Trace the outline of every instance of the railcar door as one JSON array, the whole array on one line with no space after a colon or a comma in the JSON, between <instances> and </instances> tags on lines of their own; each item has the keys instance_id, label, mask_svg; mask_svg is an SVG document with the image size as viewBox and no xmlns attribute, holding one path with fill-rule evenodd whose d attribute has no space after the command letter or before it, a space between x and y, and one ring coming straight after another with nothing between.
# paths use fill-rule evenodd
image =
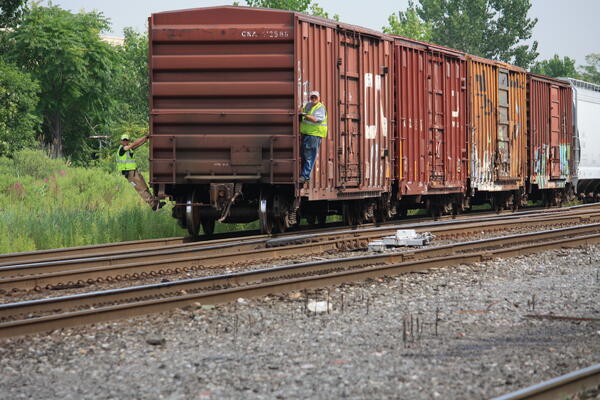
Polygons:
<instances>
[{"instance_id":1,"label":"railcar door","mask_svg":"<svg viewBox=\"0 0 600 400\"><path fill-rule=\"evenodd\" d=\"M430 176L432 185L444 185L445 181L444 144L444 128L445 124L444 105L444 89L443 60L435 54L428 57L427 70L428 117L428 152L431 177Z\"/></svg>"},{"instance_id":2,"label":"railcar door","mask_svg":"<svg viewBox=\"0 0 600 400\"><path fill-rule=\"evenodd\" d=\"M500 69L498 73L498 91L497 124L497 150L495 164L497 176L498 180L503 180L510 179L510 131L509 108L509 71Z\"/></svg>"},{"instance_id":3,"label":"railcar door","mask_svg":"<svg viewBox=\"0 0 600 400\"><path fill-rule=\"evenodd\" d=\"M560 115L560 105L559 88L556 86L550 86L550 98L551 102L550 109L550 115L551 119L550 124L550 176L551 179L559 179L561 176L560 143L561 132Z\"/></svg>"},{"instance_id":4,"label":"railcar door","mask_svg":"<svg viewBox=\"0 0 600 400\"><path fill-rule=\"evenodd\" d=\"M338 31L339 44L338 67L339 107L339 136L337 152L338 156L338 186L349 187L358 187L360 180L360 128L361 124L360 117L360 75L359 71L360 61L360 37L356 32Z\"/></svg>"}]
</instances>

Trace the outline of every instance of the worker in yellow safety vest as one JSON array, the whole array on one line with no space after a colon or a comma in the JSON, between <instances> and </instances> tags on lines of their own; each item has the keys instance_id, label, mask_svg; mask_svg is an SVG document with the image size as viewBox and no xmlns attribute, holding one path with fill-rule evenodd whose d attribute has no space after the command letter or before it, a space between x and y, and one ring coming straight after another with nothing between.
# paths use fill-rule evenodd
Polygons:
<instances>
[{"instance_id":1,"label":"worker in yellow safety vest","mask_svg":"<svg viewBox=\"0 0 600 400\"><path fill-rule=\"evenodd\" d=\"M119 147L117 154L117 168L127 179L146 203L154 210L160 209L165 203L160 201L150 193L149 189L142 175L137 169L137 164L133 157L133 150L144 144L148 138L148 134L136 140L130 144L129 141L130 140L129 135L123 134L121 137L121 144Z\"/></svg>"},{"instance_id":2,"label":"worker in yellow safety vest","mask_svg":"<svg viewBox=\"0 0 600 400\"><path fill-rule=\"evenodd\" d=\"M319 91L312 91L309 95L310 100L301 110L302 119L300 125L300 131L302 135L302 147L301 151L302 159L302 166L299 181L302 184L310 180L310 175L316 160L321 140L327 136L327 112L325 107L321 102Z\"/></svg>"}]
</instances>

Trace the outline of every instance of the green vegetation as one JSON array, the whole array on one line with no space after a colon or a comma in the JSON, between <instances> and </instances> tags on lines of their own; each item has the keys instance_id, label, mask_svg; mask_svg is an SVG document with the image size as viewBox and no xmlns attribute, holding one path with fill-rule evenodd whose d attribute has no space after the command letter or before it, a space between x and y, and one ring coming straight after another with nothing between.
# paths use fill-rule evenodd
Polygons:
<instances>
[{"instance_id":1,"label":"green vegetation","mask_svg":"<svg viewBox=\"0 0 600 400\"><path fill-rule=\"evenodd\" d=\"M60 157L67 153L71 158L85 161L85 157L79 150L85 147L91 128L105 125L110 115L111 98L109 89L115 67L115 50L107 43L101 40L100 33L109 29L110 25L107 19L98 13L72 13L56 6L44 7L34 5L30 12L26 14L19 26L12 35L14 45L7 57L28 72L40 84L39 109L42 118L44 143L51 147L53 156Z\"/></svg>"},{"instance_id":2,"label":"green vegetation","mask_svg":"<svg viewBox=\"0 0 600 400\"><path fill-rule=\"evenodd\" d=\"M384 27L384 31L419 39L423 39L441 45L453 48L475 55L507 62L526 68L538 57L536 41L530 46L523 43L530 38L537 19L528 19L527 14L531 6L530 0L419 0L417 6L411 1L406 12L399 12L399 19L394 14L388 18L389 26Z\"/></svg>"},{"instance_id":3,"label":"green vegetation","mask_svg":"<svg viewBox=\"0 0 600 400\"><path fill-rule=\"evenodd\" d=\"M0 0L0 28L10 27L14 27L18 22L26 10L26 6L27 0Z\"/></svg>"},{"instance_id":4,"label":"green vegetation","mask_svg":"<svg viewBox=\"0 0 600 400\"><path fill-rule=\"evenodd\" d=\"M422 21L419 17L413 1L409 0L409 6L405 12L399 10L398 15L394 14L390 15L388 19L388 26L384 26L382 29L384 33L392 34L406 37L423 41L431 41L432 37L432 24Z\"/></svg>"},{"instance_id":5,"label":"green vegetation","mask_svg":"<svg viewBox=\"0 0 600 400\"><path fill-rule=\"evenodd\" d=\"M35 112L38 101L39 86L32 80L28 74L22 72L14 66L6 63L0 58L0 154L11 154L16 151L35 145L35 137L39 128L40 120Z\"/></svg>"},{"instance_id":6,"label":"green vegetation","mask_svg":"<svg viewBox=\"0 0 600 400\"><path fill-rule=\"evenodd\" d=\"M553 58L547 60L543 60L536 63L531 70L531 72L546 75L552 77L569 77L579 79L596 84L600 84L600 52L586 56L587 65L582 65L577 69L575 65L575 60L566 56L561 59L556 53Z\"/></svg>"},{"instance_id":7,"label":"green vegetation","mask_svg":"<svg viewBox=\"0 0 600 400\"><path fill-rule=\"evenodd\" d=\"M582 71L581 72L581 79L593 83L600 84L600 53L592 53L594 54L587 55L586 58L587 65L581 67Z\"/></svg>"},{"instance_id":8,"label":"green vegetation","mask_svg":"<svg viewBox=\"0 0 600 400\"><path fill-rule=\"evenodd\" d=\"M566 56L561 59L558 54L555 54L553 58L536 62L531 69L531 72L552 77L566 77L579 78L579 75L576 69L575 60Z\"/></svg>"},{"instance_id":9,"label":"green vegetation","mask_svg":"<svg viewBox=\"0 0 600 400\"><path fill-rule=\"evenodd\" d=\"M175 223L168 208L154 213L138 196L125 179L115 172L109 173L98 167L74 167L59 159L50 159L42 151L25 150L15 153L13 160L0 156L0 253L28 251L43 249L85 245L101 243L186 235Z\"/></svg>"},{"instance_id":10,"label":"green vegetation","mask_svg":"<svg viewBox=\"0 0 600 400\"><path fill-rule=\"evenodd\" d=\"M268 8L297 11L325 18L331 18L339 22L339 15L335 14L330 17L329 13L324 10L318 3L312 3L312 0L245 0L247 6L253 7ZM240 6L239 2L235 1L233 5Z\"/></svg>"}]
</instances>

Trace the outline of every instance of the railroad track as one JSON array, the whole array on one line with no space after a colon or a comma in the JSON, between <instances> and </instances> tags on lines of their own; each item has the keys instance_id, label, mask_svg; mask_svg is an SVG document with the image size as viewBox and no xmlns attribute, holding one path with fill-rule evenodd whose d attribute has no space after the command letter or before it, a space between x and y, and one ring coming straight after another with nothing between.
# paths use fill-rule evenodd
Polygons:
<instances>
[{"instance_id":1,"label":"railroad track","mask_svg":"<svg viewBox=\"0 0 600 400\"><path fill-rule=\"evenodd\" d=\"M0 338L32 333L165 311L198 303L205 305L223 303L242 297L248 298L337 284L467 263L486 261L498 257L509 257L535 253L544 250L600 243L600 223L486 239L396 253L375 254L281 266L271 268L164 283L132 287L0 305Z\"/></svg>"},{"instance_id":2,"label":"railroad track","mask_svg":"<svg viewBox=\"0 0 600 400\"><path fill-rule=\"evenodd\" d=\"M233 267L237 265L269 261L325 252L366 248L369 241L391 234L398 229L414 228L418 231L430 231L439 239L448 239L480 233L506 230L511 228L561 226L583 223L600 222L600 207L578 207L560 211L528 212L524 213L413 224L389 224L379 227L363 227L355 229L335 229L331 231L319 231L274 237L258 237L192 244L178 244L152 251L131 252L80 258L61 258L11 265L0 265L0 290L9 291L16 289L60 289L77 288L98 283L127 281L195 272L199 270L224 266Z\"/></svg>"},{"instance_id":3,"label":"railroad track","mask_svg":"<svg viewBox=\"0 0 600 400\"><path fill-rule=\"evenodd\" d=\"M576 395L591 389L596 391L600 385L600 363L586 368L575 371L526 388L501 396L497 397L491 400L501 400L542 399L546 400L553 399L560 400L572 398Z\"/></svg>"},{"instance_id":4,"label":"railroad track","mask_svg":"<svg viewBox=\"0 0 600 400\"><path fill-rule=\"evenodd\" d=\"M253 232L240 232L225 234L216 234L209 240L195 240L190 237L178 237L132 241L66 248L42 250L30 252L0 254L0 266L14 265L19 264L56 261L72 259L78 259L101 256L119 255L128 252L139 252L181 247L208 246L240 241L259 240L268 240L271 235L257 234ZM513 213L505 211L500 216L519 216L535 214L554 213L564 210L589 209L600 207L598 204L585 204L561 209L535 208ZM402 220L390 221L377 225L398 224L406 224L433 223L429 217L410 217ZM441 217L441 221L453 221L457 220L490 216L497 216L491 211L459 215L455 218L448 216ZM333 229L349 229L342 227L338 227L334 225L300 232L305 235L316 234L329 231ZM282 237L298 235L300 233L294 231L283 234L278 234L273 237ZM372 224L365 224L358 228L371 228L376 226Z\"/></svg>"}]
</instances>

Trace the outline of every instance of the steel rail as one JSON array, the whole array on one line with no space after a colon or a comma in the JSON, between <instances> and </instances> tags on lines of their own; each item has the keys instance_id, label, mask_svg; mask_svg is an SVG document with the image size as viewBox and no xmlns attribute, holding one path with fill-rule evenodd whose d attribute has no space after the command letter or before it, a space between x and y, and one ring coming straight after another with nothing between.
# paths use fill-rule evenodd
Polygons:
<instances>
[{"instance_id":1,"label":"steel rail","mask_svg":"<svg viewBox=\"0 0 600 400\"><path fill-rule=\"evenodd\" d=\"M165 283L104 291L0 305L0 320L8 321L0 324L0 338L128 317L154 312L158 312L199 302L203 304L215 304L229 301L238 297L253 297L308 288L320 287L361 280L465 263L486 261L495 257L508 257L529 254L548 249L586 245L600 242L600 224L574 227L481 240L446 246L446 256L441 248L423 249L410 254L404 253L383 254L313 262ZM10 321L13 317L57 310L64 311L60 314ZM82 307L89 309L78 311L65 311ZM106 305L125 301L131 304ZM421 253L421 257L430 257L421 259L415 253Z\"/></svg>"},{"instance_id":2,"label":"steel rail","mask_svg":"<svg viewBox=\"0 0 600 400\"><path fill-rule=\"evenodd\" d=\"M553 399L560 400L565 399L590 389L594 389L600 387L600 363L592 366L569 373L543 382L508 394L493 398L492 400L518 400L525 399L548 400Z\"/></svg>"},{"instance_id":3,"label":"steel rail","mask_svg":"<svg viewBox=\"0 0 600 400\"><path fill-rule=\"evenodd\" d=\"M0 267L18 265L50 263L69 262L77 260L95 259L99 257L113 257L128 254L137 254L162 250L208 247L216 245L225 245L229 243L237 243L262 239L266 240L268 236L262 235L256 236L249 236L199 241L194 241L188 237L161 239L156 239L137 241L104 244L92 246L73 247L63 249L45 250L27 253L16 253L5 255L0 255ZM5 258L10 261L4 261Z\"/></svg>"},{"instance_id":4,"label":"steel rail","mask_svg":"<svg viewBox=\"0 0 600 400\"><path fill-rule=\"evenodd\" d=\"M260 239L246 241L239 244L232 243L212 246L203 246L196 248L182 248L111 257L98 257L62 262L40 263L0 267L0 289L9 290L14 288L25 289L75 285L105 281L138 279L146 276L169 275L191 271L195 269L260 261L286 257L293 257L299 254L316 254L344 248L365 248L368 241L394 232L398 226L389 226L356 230L347 230L331 233L323 233L316 235L300 235L264 241ZM433 225L425 224L415 225L418 231L428 230L441 238L478 233L482 231L497 231L525 225L531 227L573 223L600 221L600 209L594 213L588 211L584 214L568 215L559 214L548 223L547 216L535 216L525 219L521 217L513 217L496 220L492 226L487 218L480 222L465 221Z\"/></svg>"},{"instance_id":5,"label":"steel rail","mask_svg":"<svg viewBox=\"0 0 600 400\"><path fill-rule=\"evenodd\" d=\"M190 246L204 244L208 245L215 244L223 244L230 241L251 240L262 238L266 240L271 237L267 235L247 235L253 232L243 232L242 235L218 234L207 240L196 241L189 237L179 237L133 241L56 249L41 250L30 252L0 254L0 266L41 262L50 262L54 261L121 254L126 251L136 251L155 250L159 247L177 246L182 244ZM560 208L544 208L513 212L504 212L500 214L500 218L511 216L520 216L534 214L554 213L587 208L599 208L600 204L593 203ZM418 220L422 219L432 225L431 218L418 217L413 219L389 221L386 223L397 224L419 224ZM457 220L482 217L480 216L491 215L492 211L458 216ZM314 229L302 232L306 234L317 234L325 230L331 230L331 226L326 228ZM288 235L297 235L299 232L290 232L284 234L274 235L273 238L284 237ZM450 220L456 220L450 216L443 216L439 222ZM373 224L365 224L360 227L368 228L374 226ZM220 238L220 236L234 236L227 238ZM349 229L345 227L340 229Z\"/></svg>"},{"instance_id":6,"label":"steel rail","mask_svg":"<svg viewBox=\"0 0 600 400\"><path fill-rule=\"evenodd\" d=\"M94 245L42 250L28 252L10 253L0 254L0 265L9 265L17 263L35 262L41 260L46 260L77 257L82 257L85 253L91 256L105 254L109 252L122 252L131 250L136 251L159 246L165 246L184 243L187 238L181 237L172 237L174 238L155 239L145 240L129 241L117 243L109 243Z\"/></svg>"}]
</instances>

